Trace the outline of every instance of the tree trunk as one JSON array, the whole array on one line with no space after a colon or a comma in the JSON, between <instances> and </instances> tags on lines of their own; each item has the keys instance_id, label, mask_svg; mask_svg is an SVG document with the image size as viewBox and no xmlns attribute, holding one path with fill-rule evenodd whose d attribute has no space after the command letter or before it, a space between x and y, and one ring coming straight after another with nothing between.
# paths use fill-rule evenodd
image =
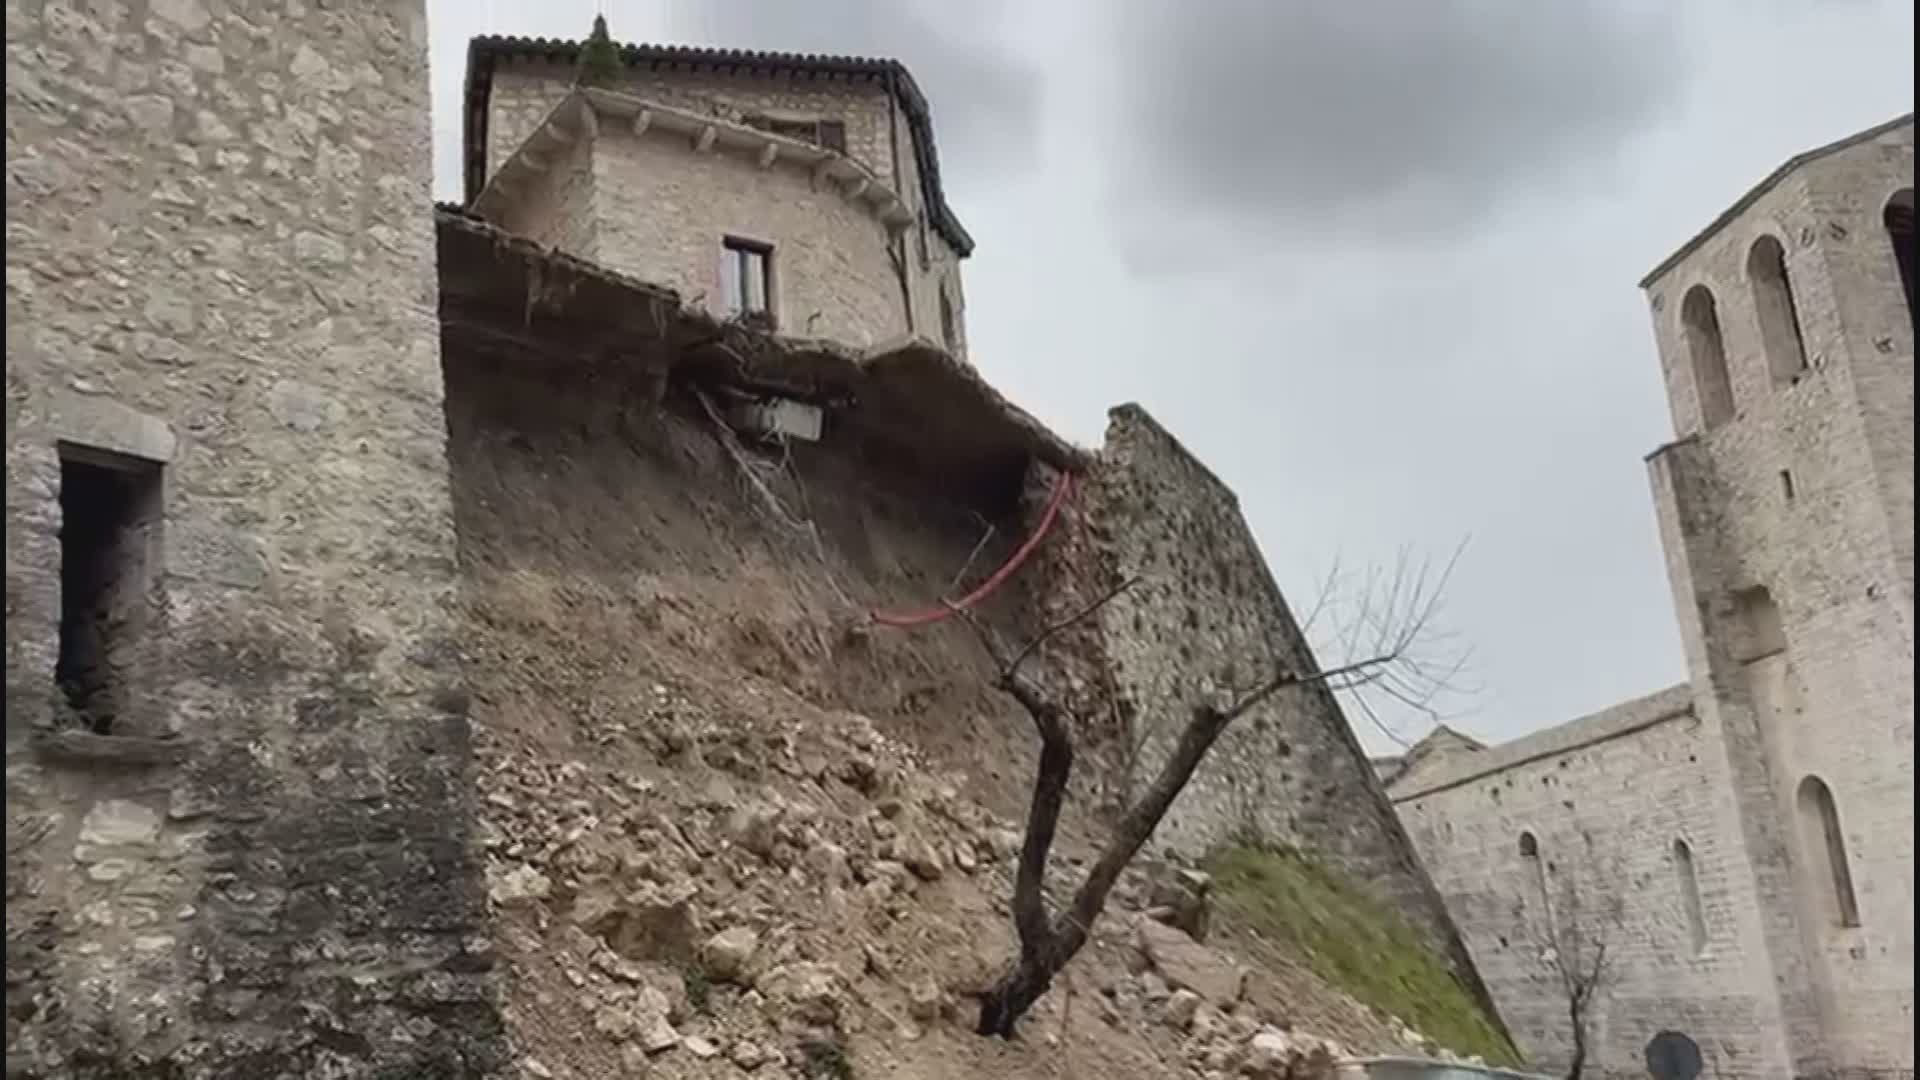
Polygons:
<instances>
[{"instance_id":1,"label":"tree trunk","mask_svg":"<svg viewBox=\"0 0 1920 1080\"><path fill-rule=\"evenodd\" d=\"M1016 1022L1050 989L1051 981L1071 954L1061 955L1055 950L1046 950L1040 954L1029 953L1023 949L1020 959L982 998L977 1034L1010 1038L1014 1036ZM1056 963L1047 962L1052 956L1059 956Z\"/></svg>"},{"instance_id":2,"label":"tree trunk","mask_svg":"<svg viewBox=\"0 0 1920 1080\"><path fill-rule=\"evenodd\" d=\"M1032 695L1023 698L1043 738L1042 755L1014 895L1014 919L1020 942L1020 955L1014 966L982 997L978 1034L1011 1038L1016 1023L1049 988L1052 980L1084 945L1111 889L1122 870L1144 844L1234 714L1206 707L1196 709L1169 759L1142 799L1123 815L1105 849L1078 890L1069 909L1053 919L1046 916L1042 889L1044 872L1072 762L1071 740L1057 712Z\"/></svg>"},{"instance_id":3,"label":"tree trunk","mask_svg":"<svg viewBox=\"0 0 1920 1080\"><path fill-rule=\"evenodd\" d=\"M1584 1011L1576 998L1576 1002L1570 1005L1570 1018L1572 1022L1573 1054L1569 1064L1566 1080L1581 1080L1587 1055L1587 1036Z\"/></svg>"}]
</instances>

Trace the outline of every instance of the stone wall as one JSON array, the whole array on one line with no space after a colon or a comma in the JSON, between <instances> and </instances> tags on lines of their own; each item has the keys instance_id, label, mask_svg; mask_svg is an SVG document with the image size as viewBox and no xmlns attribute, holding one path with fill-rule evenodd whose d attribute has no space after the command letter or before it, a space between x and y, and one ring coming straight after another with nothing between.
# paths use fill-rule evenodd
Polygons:
<instances>
[{"instance_id":1,"label":"stone wall","mask_svg":"<svg viewBox=\"0 0 1920 1080\"><path fill-rule=\"evenodd\" d=\"M466 838L466 725L446 610L453 555L434 306L425 15L419 0L341 6L178 0L75 6L7 2L7 1068L13 1077L478 1075L496 1061L498 1020L488 998L490 954ZM145 476L160 513L133 522L145 532L143 663L123 673L126 705L98 731L73 731L55 682L62 595L63 456Z\"/></svg>"},{"instance_id":2,"label":"stone wall","mask_svg":"<svg viewBox=\"0 0 1920 1080\"><path fill-rule=\"evenodd\" d=\"M807 171L785 165L763 170L751 158L729 153L697 153L678 135L609 130L593 142L594 183L605 196L597 201L596 245L599 263L639 279L676 289L692 303L722 315L726 309L721 276L724 238L736 237L771 245L771 303L779 332L801 337L826 338L860 348L897 338L906 333L901 289L889 252L890 241L885 224L830 183L816 182Z\"/></svg>"},{"instance_id":3,"label":"stone wall","mask_svg":"<svg viewBox=\"0 0 1920 1080\"><path fill-rule=\"evenodd\" d=\"M684 149L676 161L662 144L622 171L621 180L639 185L608 204L607 230L622 233L621 250L604 243L596 254L586 251L584 238L568 236L568 250L635 273L641 267L662 284L692 283L687 293L717 299L717 250L722 232L791 236L793 256L783 266L781 291L791 294L803 321L812 311L857 310L857 317L822 315L811 330L783 322L788 333L837 337L862 346L905 331L945 343L957 356L966 356L965 303L958 255L929 221L910 124L882 83L795 79L789 76L679 71L634 71L619 91L662 104L736 121L751 113L839 119L847 125L847 154L897 193L915 213L915 224L893 239L851 205L835 205L832 188L716 160L698 159ZM488 106L487 155L489 173L517 149L569 91L572 68L546 61L504 60L493 75ZM910 303L903 303L895 258L903 263ZM718 204L707 199L709 182L728 194ZM636 176L631 170L644 163L650 172ZM613 180L603 166L601 183ZM877 303L891 311L866 310Z\"/></svg>"},{"instance_id":4,"label":"stone wall","mask_svg":"<svg viewBox=\"0 0 1920 1080\"><path fill-rule=\"evenodd\" d=\"M1655 490L1696 698L1703 710L1721 714L1750 845L1770 911L1770 947L1783 974L1783 1005L1799 1072L1911 1070L1913 1019L1913 792L1911 324L1879 214L1889 195L1913 182L1911 122L1804 164L1739 211L1648 285L1679 428L1692 437L1654 457ZM1747 257L1762 235L1781 241L1809 369L1787 385L1772 379ZM1687 337L1677 314L1682 295L1697 285L1714 291L1736 409L1733 418L1710 428L1701 425ZM1811 777L1830 788L1836 807L1861 925L1839 925L1832 913L1833 876L1798 796Z\"/></svg>"},{"instance_id":5,"label":"stone wall","mask_svg":"<svg viewBox=\"0 0 1920 1080\"><path fill-rule=\"evenodd\" d=\"M678 70L630 70L624 82L611 89L665 105L738 122L752 112L794 119L836 119L846 124L847 154L884 182L895 186L894 151L888 140L889 95L884 82L803 78L790 73L730 73ZM494 73L488 107L488 170L490 175L525 139L570 88L575 71L569 66L542 60L517 59L503 62ZM911 145L902 138L898 146L900 160L911 164Z\"/></svg>"},{"instance_id":6,"label":"stone wall","mask_svg":"<svg viewBox=\"0 0 1920 1080\"><path fill-rule=\"evenodd\" d=\"M583 259L594 260L600 247L599 206L595 198L594 139L574 139L555 155L544 171L511 201L500 225L508 231Z\"/></svg>"},{"instance_id":7,"label":"stone wall","mask_svg":"<svg viewBox=\"0 0 1920 1080\"><path fill-rule=\"evenodd\" d=\"M1100 611L1101 641L1127 724L1127 785L1136 793L1151 782L1198 702L1217 702L1274 674L1277 669L1312 670L1317 663L1271 576L1230 490L1140 408L1130 405L1114 409L1101 458L1086 487L1085 504L1095 543L1115 580L1137 575L1142 581ZM1149 851L1172 848L1193 856L1244 833L1302 849L1388 905L1426 933L1476 995L1485 998L1454 928L1332 694L1316 685L1281 692L1237 720L1221 737L1150 840Z\"/></svg>"},{"instance_id":8,"label":"stone wall","mask_svg":"<svg viewBox=\"0 0 1920 1080\"><path fill-rule=\"evenodd\" d=\"M1391 796L1519 1047L1536 1069L1564 1069L1573 1051L1566 995L1541 953L1548 944L1573 940L1607 947L1614 971L1595 1002L1591 1066L1608 1076L1643 1077L1645 1044L1661 1030L1681 1031L1699 1044L1710 1076L1784 1076L1788 1068L1767 952L1760 941L1760 908L1718 736L1691 708L1691 689L1684 684L1501 746L1411 770L1389 787Z\"/></svg>"}]
</instances>

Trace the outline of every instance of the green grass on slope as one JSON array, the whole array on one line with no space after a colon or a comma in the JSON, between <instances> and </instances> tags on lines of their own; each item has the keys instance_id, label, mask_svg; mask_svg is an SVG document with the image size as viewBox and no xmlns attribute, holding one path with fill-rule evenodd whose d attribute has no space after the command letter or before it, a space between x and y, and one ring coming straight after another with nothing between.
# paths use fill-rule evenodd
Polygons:
<instances>
[{"instance_id":1,"label":"green grass on slope","mask_svg":"<svg viewBox=\"0 0 1920 1080\"><path fill-rule=\"evenodd\" d=\"M1215 877L1216 905L1232 919L1270 939L1292 946L1317 975L1362 1003L1392 1013L1430 1039L1462 1055L1478 1054L1490 1065L1517 1065L1519 1057L1443 961L1402 918L1299 854L1234 845L1217 853L1206 868Z\"/></svg>"}]
</instances>

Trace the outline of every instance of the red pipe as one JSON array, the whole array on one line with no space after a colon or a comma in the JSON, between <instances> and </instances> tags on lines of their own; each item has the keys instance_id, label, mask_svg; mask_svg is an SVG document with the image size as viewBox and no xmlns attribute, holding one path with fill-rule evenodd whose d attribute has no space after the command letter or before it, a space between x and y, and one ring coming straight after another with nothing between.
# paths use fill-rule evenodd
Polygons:
<instances>
[{"instance_id":1,"label":"red pipe","mask_svg":"<svg viewBox=\"0 0 1920 1080\"><path fill-rule=\"evenodd\" d=\"M1073 493L1075 482L1073 474L1063 471L1059 475L1052 495L1035 530L1001 567L964 598L945 606L908 614L892 614L876 611L871 612L872 620L884 625L907 628L935 623L975 606L1002 585L1027 559L1051 530L1062 506Z\"/></svg>"}]
</instances>

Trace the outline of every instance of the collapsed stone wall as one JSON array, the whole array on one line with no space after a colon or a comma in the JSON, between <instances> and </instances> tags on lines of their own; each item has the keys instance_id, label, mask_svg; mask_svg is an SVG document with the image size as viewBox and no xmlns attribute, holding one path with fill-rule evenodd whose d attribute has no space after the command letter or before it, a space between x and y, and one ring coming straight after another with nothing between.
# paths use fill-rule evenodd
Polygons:
<instances>
[{"instance_id":1,"label":"collapsed stone wall","mask_svg":"<svg viewBox=\"0 0 1920 1080\"><path fill-rule=\"evenodd\" d=\"M425 14L421 2L296 7L263 2L62 5L7 2L7 1071L10 1078L479 1075L498 1060L478 874L469 852L466 724L446 609L453 555L434 318ZM123 681L114 714L79 731L59 709L62 605L83 601L84 580L60 581L64 546L86 523L60 506L81 461L150 480L160 514L129 519L140 541L112 548L136 576L141 660L108 672Z\"/></svg>"},{"instance_id":2,"label":"collapsed stone wall","mask_svg":"<svg viewBox=\"0 0 1920 1080\"><path fill-rule=\"evenodd\" d=\"M587 753L596 729L582 718L609 714L620 699L646 699L671 657L700 656L777 681L817 707L861 712L947 769L967 773L972 795L1011 814L1024 804L1034 752L1031 724L993 685L993 666L971 630L956 620L905 630L870 625L871 609L920 610L1002 562L1023 537L1022 509L1013 501L941 497L926 476L900 475L881 455L834 431L819 445L736 445L685 384L656 401L631 365L572 365L557 373L525 353L464 339L447 350L448 417L463 586L470 617L504 604L569 632L626 637L625 659L586 687L559 687L496 664L475 665L480 716L553 754ZM976 611L980 621L1011 642L1022 632L1028 581L1017 578ZM556 611L532 612L512 598L530 591L570 596Z\"/></svg>"}]
</instances>

